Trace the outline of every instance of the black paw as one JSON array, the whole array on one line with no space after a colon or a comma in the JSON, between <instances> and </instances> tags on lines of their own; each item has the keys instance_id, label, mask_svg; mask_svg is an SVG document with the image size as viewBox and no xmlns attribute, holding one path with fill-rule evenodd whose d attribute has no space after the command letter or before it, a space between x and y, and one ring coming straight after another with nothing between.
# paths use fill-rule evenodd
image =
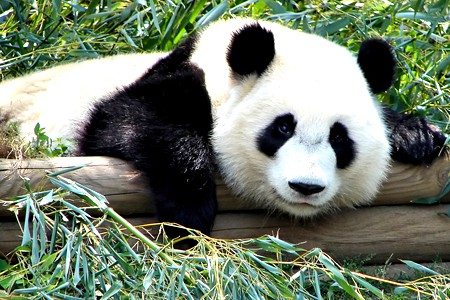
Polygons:
<instances>
[{"instance_id":1,"label":"black paw","mask_svg":"<svg viewBox=\"0 0 450 300\"><path fill-rule=\"evenodd\" d=\"M418 165L421 164L431 164L433 160L447 152L448 152L448 149L444 149L447 136L442 133L438 127L428 123L425 119L416 117L409 115L399 115L387 117L391 129L390 136L390 140L392 148L391 156L395 160L400 162Z\"/></svg>"}]
</instances>

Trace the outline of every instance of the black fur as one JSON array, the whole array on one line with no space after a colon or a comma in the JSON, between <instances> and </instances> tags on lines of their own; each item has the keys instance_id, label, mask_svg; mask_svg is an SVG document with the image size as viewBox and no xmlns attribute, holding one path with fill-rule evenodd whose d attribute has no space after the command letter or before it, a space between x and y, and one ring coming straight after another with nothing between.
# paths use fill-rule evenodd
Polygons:
<instances>
[{"instance_id":1,"label":"black fur","mask_svg":"<svg viewBox=\"0 0 450 300\"><path fill-rule=\"evenodd\" d=\"M374 94L380 93L386 91L391 86L395 73L396 62L389 44L385 41L381 39L368 39L363 42L359 51L357 61L368 83L371 90Z\"/></svg>"},{"instance_id":2,"label":"black fur","mask_svg":"<svg viewBox=\"0 0 450 300\"><path fill-rule=\"evenodd\" d=\"M416 164L429 164L442 153L446 138L444 134L436 127L428 123L425 119L409 115L397 113L387 108L383 108L384 118L389 131L389 137L392 148L391 156L394 160L405 163ZM360 48L357 61L368 83L371 90L374 94L380 93L385 91L391 86L395 72L396 62L390 46L388 43L380 39L370 39L363 42Z\"/></svg>"},{"instance_id":3,"label":"black fur","mask_svg":"<svg viewBox=\"0 0 450 300\"><path fill-rule=\"evenodd\" d=\"M349 137L347 128L340 122L336 122L330 129L329 142L333 149L335 153L337 162L337 166L339 169L343 169L349 166L354 159L356 154L356 150L354 141Z\"/></svg>"},{"instance_id":4,"label":"black fur","mask_svg":"<svg viewBox=\"0 0 450 300\"><path fill-rule=\"evenodd\" d=\"M130 162L148 177L160 220L166 222L175 222L201 231L209 235L217 208L214 175L214 157L209 137L212 126L211 103L204 82L203 71L188 62L194 40L190 40L175 50L167 57L161 60L136 82L112 95L92 108L89 121L80 131L78 142L80 155L106 155L120 158ZM174 229L168 234L173 237L185 232Z\"/></svg>"},{"instance_id":5,"label":"black fur","mask_svg":"<svg viewBox=\"0 0 450 300\"><path fill-rule=\"evenodd\" d=\"M288 113L283 115L278 116L260 133L256 140L257 146L259 151L270 157L274 156L278 149L282 147L286 141L290 139L294 133L295 128L297 123L292 114Z\"/></svg>"},{"instance_id":6,"label":"black fur","mask_svg":"<svg viewBox=\"0 0 450 300\"><path fill-rule=\"evenodd\" d=\"M273 33L263 28L257 22L245 26L241 29L233 34L227 54L227 62L235 74L242 76L250 75L255 73L259 76L266 70L272 61L275 55L275 46Z\"/></svg>"},{"instance_id":7,"label":"black fur","mask_svg":"<svg viewBox=\"0 0 450 300\"><path fill-rule=\"evenodd\" d=\"M389 130L389 136L392 149L391 155L393 159L397 161L416 165L421 164L431 164L433 160L443 153L447 153L447 149L443 149L447 137L435 126L428 123L425 119L411 115L397 113L384 106L383 110L385 121Z\"/></svg>"}]
</instances>

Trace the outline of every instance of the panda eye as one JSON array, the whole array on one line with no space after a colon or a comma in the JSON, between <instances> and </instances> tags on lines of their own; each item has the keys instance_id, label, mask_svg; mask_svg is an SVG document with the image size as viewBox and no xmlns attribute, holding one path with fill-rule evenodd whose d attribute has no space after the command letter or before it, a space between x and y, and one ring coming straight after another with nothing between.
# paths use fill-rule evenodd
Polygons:
<instances>
[{"instance_id":1,"label":"panda eye","mask_svg":"<svg viewBox=\"0 0 450 300\"><path fill-rule=\"evenodd\" d=\"M281 123L283 124L279 124L277 128L280 133L284 135L292 135L292 131L291 126L287 123Z\"/></svg>"},{"instance_id":2,"label":"panda eye","mask_svg":"<svg viewBox=\"0 0 450 300\"><path fill-rule=\"evenodd\" d=\"M271 123L266 126L259 134L256 141L257 145L259 151L263 153L269 157L273 157L280 148L294 135L294 131L297 125L297 123L294 117L290 112L285 114L276 116Z\"/></svg>"},{"instance_id":3,"label":"panda eye","mask_svg":"<svg viewBox=\"0 0 450 300\"><path fill-rule=\"evenodd\" d=\"M336 157L336 164L339 169L343 169L349 166L355 158L357 153L356 145L349 135L348 131L345 125L339 122L335 122L330 129L329 138L329 142L335 153Z\"/></svg>"},{"instance_id":4,"label":"panda eye","mask_svg":"<svg viewBox=\"0 0 450 300\"><path fill-rule=\"evenodd\" d=\"M330 130L330 134L329 139L330 144L334 145L344 143L348 141L349 139L348 134L345 128L339 123L335 123Z\"/></svg>"},{"instance_id":5,"label":"panda eye","mask_svg":"<svg viewBox=\"0 0 450 300\"><path fill-rule=\"evenodd\" d=\"M274 126L274 131L275 135L285 137L290 137L293 135L296 124L294 120L292 115L289 114L278 117L275 121Z\"/></svg>"},{"instance_id":6,"label":"panda eye","mask_svg":"<svg viewBox=\"0 0 450 300\"><path fill-rule=\"evenodd\" d=\"M330 142L335 144L340 143L344 142L343 141L343 138L340 133L335 133L332 135L330 135ZM331 133L333 133L332 131Z\"/></svg>"}]
</instances>

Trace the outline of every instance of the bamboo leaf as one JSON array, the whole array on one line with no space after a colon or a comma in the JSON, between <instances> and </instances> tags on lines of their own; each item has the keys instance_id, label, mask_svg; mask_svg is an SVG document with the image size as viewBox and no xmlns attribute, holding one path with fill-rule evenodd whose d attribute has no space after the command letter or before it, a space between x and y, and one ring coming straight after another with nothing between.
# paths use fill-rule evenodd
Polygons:
<instances>
[{"instance_id":1,"label":"bamboo leaf","mask_svg":"<svg viewBox=\"0 0 450 300\"><path fill-rule=\"evenodd\" d=\"M404 263L410 267L416 270L424 272L428 274L435 275L440 275L439 273L428 268L424 266L409 260L400 260Z\"/></svg>"},{"instance_id":2,"label":"bamboo leaf","mask_svg":"<svg viewBox=\"0 0 450 300\"><path fill-rule=\"evenodd\" d=\"M31 240L31 237L29 225L31 216L30 217L30 213L31 207L30 209L32 199L28 196L27 195L26 202L26 207L24 224L22 234L23 235L22 238L21 246L27 245Z\"/></svg>"},{"instance_id":3,"label":"bamboo leaf","mask_svg":"<svg viewBox=\"0 0 450 300\"><path fill-rule=\"evenodd\" d=\"M426 13L420 12L400 12L395 14L396 19L397 18L404 19L417 20L421 20L433 22L446 22L446 18L443 16L436 17Z\"/></svg>"},{"instance_id":4,"label":"bamboo leaf","mask_svg":"<svg viewBox=\"0 0 450 300\"><path fill-rule=\"evenodd\" d=\"M110 298L119 293L123 286L123 284L119 281L115 281L107 291L100 299L102 300L106 299L105 300Z\"/></svg>"},{"instance_id":5,"label":"bamboo leaf","mask_svg":"<svg viewBox=\"0 0 450 300\"><path fill-rule=\"evenodd\" d=\"M48 176L52 177L56 177L60 175L62 175L66 173L72 172L82 168L86 166L87 165L78 165L80 166L69 167L71 168L66 168L62 170L54 172L48 174Z\"/></svg>"},{"instance_id":6,"label":"bamboo leaf","mask_svg":"<svg viewBox=\"0 0 450 300\"><path fill-rule=\"evenodd\" d=\"M321 253L318 257L319 261L324 264L324 265L330 273L329 276L346 292L352 297L356 299L359 299L364 300L362 296L356 292L353 288L348 282L344 276L335 265L332 261L329 260L326 256Z\"/></svg>"},{"instance_id":7,"label":"bamboo leaf","mask_svg":"<svg viewBox=\"0 0 450 300\"><path fill-rule=\"evenodd\" d=\"M352 277L353 279L366 288L372 293L380 299L385 299L385 297L382 291L371 284L365 280L352 273L347 270L345 270L346 274Z\"/></svg>"},{"instance_id":8,"label":"bamboo leaf","mask_svg":"<svg viewBox=\"0 0 450 300\"><path fill-rule=\"evenodd\" d=\"M347 18L344 18L340 19L331 23L321 27L316 30L316 33L322 36L332 35L345 27L350 24L350 20Z\"/></svg>"},{"instance_id":9,"label":"bamboo leaf","mask_svg":"<svg viewBox=\"0 0 450 300\"><path fill-rule=\"evenodd\" d=\"M245 254L254 261L260 265L268 271L273 274L275 274L279 275L280 273L278 269L272 266L258 258L255 254L249 251L246 251Z\"/></svg>"},{"instance_id":10,"label":"bamboo leaf","mask_svg":"<svg viewBox=\"0 0 450 300\"><path fill-rule=\"evenodd\" d=\"M264 3L271 9L272 13L277 14L282 14L286 13L286 11L283 7L282 5L275 1L271 0L263 0Z\"/></svg>"},{"instance_id":11,"label":"bamboo leaf","mask_svg":"<svg viewBox=\"0 0 450 300\"><path fill-rule=\"evenodd\" d=\"M198 20L194 30L203 27L207 26L210 23L220 18L226 11L228 7L228 1L222 1L221 3L206 13L203 17Z\"/></svg>"},{"instance_id":12,"label":"bamboo leaf","mask_svg":"<svg viewBox=\"0 0 450 300\"><path fill-rule=\"evenodd\" d=\"M135 44L133 40L124 29L120 29L121 34L122 34L130 45L134 48L138 48L136 44Z\"/></svg>"},{"instance_id":13,"label":"bamboo leaf","mask_svg":"<svg viewBox=\"0 0 450 300\"><path fill-rule=\"evenodd\" d=\"M159 23L159 19L158 19L156 7L153 0L149 0L150 5L151 9L152 18L153 24L161 36L161 34L162 32Z\"/></svg>"},{"instance_id":14,"label":"bamboo leaf","mask_svg":"<svg viewBox=\"0 0 450 300\"><path fill-rule=\"evenodd\" d=\"M103 245L108 249L110 253L115 259L127 274L128 274L134 277L135 273L133 269L117 252L110 246L108 242L104 242Z\"/></svg>"}]
</instances>

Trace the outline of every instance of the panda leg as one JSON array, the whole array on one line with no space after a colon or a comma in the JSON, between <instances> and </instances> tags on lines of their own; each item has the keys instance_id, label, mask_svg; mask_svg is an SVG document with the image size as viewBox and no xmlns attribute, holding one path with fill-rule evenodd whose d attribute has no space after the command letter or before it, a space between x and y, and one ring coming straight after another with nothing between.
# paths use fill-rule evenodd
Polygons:
<instances>
[{"instance_id":1,"label":"panda leg","mask_svg":"<svg viewBox=\"0 0 450 300\"><path fill-rule=\"evenodd\" d=\"M87 131L79 144L79 155L103 155L117 157L129 162L146 176L152 193L159 221L177 223L186 227L198 230L209 236L215 218L217 207L215 184L215 168L213 152L207 134L201 134L191 129L172 124L164 124L164 126L154 126L145 123L141 124L138 130L123 143L112 143L108 137L124 137L127 133L121 131L120 118L103 130L98 130L103 126L94 126ZM166 226L166 233L171 238L186 236L187 232L174 227Z\"/></svg>"},{"instance_id":2,"label":"panda leg","mask_svg":"<svg viewBox=\"0 0 450 300\"><path fill-rule=\"evenodd\" d=\"M407 163L416 165L423 164L430 164L438 157L448 153L448 149L444 149L446 140L446 136L440 131L438 127L428 123L424 118L398 113L393 111L387 107L383 107L384 118L389 130L389 136L392 149L391 154L392 159L403 163Z\"/></svg>"},{"instance_id":3,"label":"panda leg","mask_svg":"<svg viewBox=\"0 0 450 300\"><path fill-rule=\"evenodd\" d=\"M91 111L89 120L80 130L77 141L79 155L103 155L121 158L131 163L148 177L160 222L172 222L210 234L217 208L215 189L214 155L209 139L212 126L211 102L205 84L203 70L188 62L193 45L193 39L176 49L154 65L141 77L131 84L119 90L94 106ZM169 237L184 236L185 232L167 227Z\"/></svg>"},{"instance_id":4,"label":"panda leg","mask_svg":"<svg viewBox=\"0 0 450 300\"><path fill-rule=\"evenodd\" d=\"M205 234L210 235L217 209L214 163L214 157L208 139L187 130L174 129L169 130L171 134L157 141L157 150L152 153L152 161L148 165L148 158L135 162L136 167L144 171L149 178L150 184L157 210L158 217L161 222L168 222L177 223L189 228L198 230ZM169 237L186 236L186 231L174 227L166 226L165 230Z\"/></svg>"}]
</instances>

